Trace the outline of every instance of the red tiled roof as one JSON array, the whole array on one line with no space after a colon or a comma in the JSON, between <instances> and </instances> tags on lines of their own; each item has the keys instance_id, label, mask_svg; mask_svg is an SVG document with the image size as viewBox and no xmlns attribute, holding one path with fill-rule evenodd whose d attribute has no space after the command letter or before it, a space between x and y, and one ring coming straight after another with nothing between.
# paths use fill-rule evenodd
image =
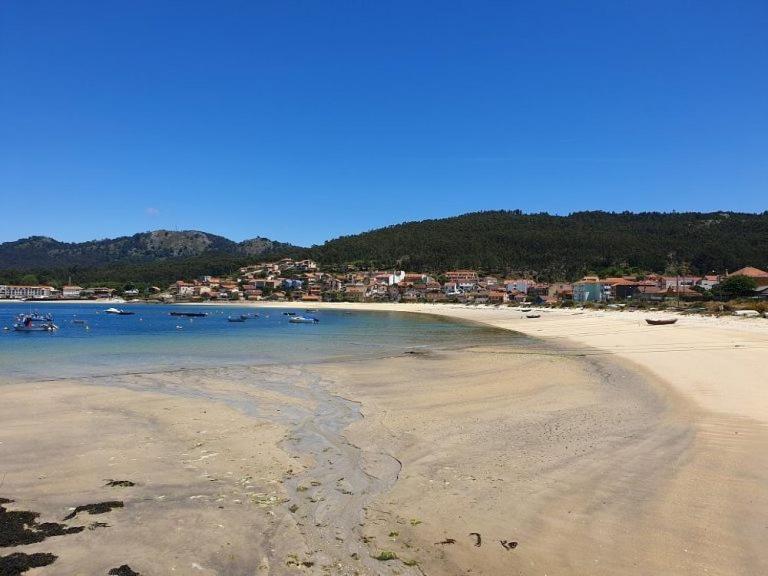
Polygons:
<instances>
[{"instance_id":1,"label":"red tiled roof","mask_svg":"<svg viewBox=\"0 0 768 576\"><path fill-rule=\"evenodd\" d=\"M733 272L729 274L730 276L737 275L741 275L751 277L768 277L768 272L759 269L751 266L748 266Z\"/></svg>"}]
</instances>

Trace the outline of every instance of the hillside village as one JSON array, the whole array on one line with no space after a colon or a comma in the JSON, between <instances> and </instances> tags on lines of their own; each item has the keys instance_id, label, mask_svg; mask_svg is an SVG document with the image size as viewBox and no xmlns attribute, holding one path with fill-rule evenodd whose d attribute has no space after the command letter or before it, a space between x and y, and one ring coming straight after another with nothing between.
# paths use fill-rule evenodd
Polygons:
<instances>
[{"instance_id":1,"label":"hillside village","mask_svg":"<svg viewBox=\"0 0 768 576\"><path fill-rule=\"evenodd\" d=\"M416 302L437 303L448 302L498 305L519 302L558 305L631 301L640 302L659 302L670 298L687 301L704 300L726 277L743 276L750 279L755 288L751 297L768 298L768 272L752 267L745 267L725 275L667 275L653 274L600 278L596 276L587 276L576 282L539 282L532 278L485 276L474 270L449 270L437 275L399 270L351 271L341 273L323 272L315 261L284 258L275 262L265 262L240 268L237 275L230 277L202 276L191 280L181 279L166 287L151 287L144 293L130 287L121 291L105 287L84 287L66 284L59 289L51 286L20 286L0 285L0 298L27 299L106 299L119 296L129 299L142 297L163 302L183 302L260 300L313 302L328 301L371 302Z\"/></svg>"}]
</instances>

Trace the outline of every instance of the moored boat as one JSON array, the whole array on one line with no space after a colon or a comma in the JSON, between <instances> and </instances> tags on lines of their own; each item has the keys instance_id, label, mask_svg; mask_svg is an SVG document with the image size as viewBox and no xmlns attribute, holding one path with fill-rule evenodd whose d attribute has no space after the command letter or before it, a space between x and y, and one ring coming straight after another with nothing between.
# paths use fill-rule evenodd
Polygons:
<instances>
[{"instance_id":1,"label":"moored boat","mask_svg":"<svg viewBox=\"0 0 768 576\"><path fill-rule=\"evenodd\" d=\"M109 308L103 311L108 314L121 315L134 315L135 313L131 311L126 311L121 309L113 308Z\"/></svg>"},{"instance_id":2,"label":"moored boat","mask_svg":"<svg viewBox=\"0 0 768 576\"><path fill-rule=\"evenodd\" d=\"M51 332L56 330L59 328L50 319L37 324L32 315L24 315L17 318L17 322L13 326L15 331L24 332Z\"/></svg>"},{"instance_id":3,"label":"moored boat","mask_svg":"<svg viewBox=\"0 0 768 576\"><path fill-rule=\"evenodd\" d=\"M229 316L227 320L229 321L227 322L239 322L241 323L246 321L246 319L241 316Z\"/></svg>"},{"instance_id":4,"label":"moored boat","mask_svg":"<svg viewBox=\"0 0 768 576\"><path fill-rule=\"evenodd\" d=\"M319 319L310 316L306 316L294 315L289 318L289 323L310 323L314 324L319 322Z\"/></svg>"}]
</instances>

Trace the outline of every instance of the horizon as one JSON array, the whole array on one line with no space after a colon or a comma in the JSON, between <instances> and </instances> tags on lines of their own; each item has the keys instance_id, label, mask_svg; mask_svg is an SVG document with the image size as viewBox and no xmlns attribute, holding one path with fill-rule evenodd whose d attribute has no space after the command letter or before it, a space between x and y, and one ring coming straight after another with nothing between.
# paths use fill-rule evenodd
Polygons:
<instances>
[{"instance_id":1,"label":"horizon","mask_svg":"<svg viewBox=\"0 0 768 576\"><path fill-rule=\"evenodd\" d=\"M0 91L0 195L6 215L0 242L41 235L69 242L134 235L137 230L200 230L238 241L258 236L304 246L397 223L449 217L512 205L528 213L566 214L577 211L688 212L764 212L768 167L768 77L754 71L768 68L768 4L751 1L730 5L683 2L634 5L598 1L577 7L565 2L535 5L405 3L321 6L298 3L226 4L137 2L124 6L75 2L6 3L0 26L0 73L9 80Z\"/></svg>"}]
</instances>

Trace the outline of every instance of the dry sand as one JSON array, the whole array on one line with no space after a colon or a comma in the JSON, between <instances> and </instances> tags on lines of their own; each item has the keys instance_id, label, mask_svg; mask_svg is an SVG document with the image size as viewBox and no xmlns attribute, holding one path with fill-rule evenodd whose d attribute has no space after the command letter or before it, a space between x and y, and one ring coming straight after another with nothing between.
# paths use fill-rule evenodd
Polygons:
<instances>
[{"instance_id":1,"label":"dry sand","mask_svg":"<svg viewBox=\"0 0 768 576\"><path fill-rule=\"evenodd\" d=\"M85 528L81 532L50 537L36 543L0 548L0 553L55 553L56 562L25 574L103 574L124 563L140 574L308 574L759 575L768 573L768 395L768 320L681 319L676 326L647 327L641 314L556 311L531 320L514 310L452 306L343 305L351 309L390 309L442 314L527 333L539 340L523 346L471 348L345 363L308 366L196 370L69 381L4 385L0 390L0 497L15 500L5 510L40 512L39 521ZM83 511L64 522L72 507L118 500L124 505L95 516ZM109 479L134 481L133 487L105 487Z\"/></svg>"}]
</instances>

